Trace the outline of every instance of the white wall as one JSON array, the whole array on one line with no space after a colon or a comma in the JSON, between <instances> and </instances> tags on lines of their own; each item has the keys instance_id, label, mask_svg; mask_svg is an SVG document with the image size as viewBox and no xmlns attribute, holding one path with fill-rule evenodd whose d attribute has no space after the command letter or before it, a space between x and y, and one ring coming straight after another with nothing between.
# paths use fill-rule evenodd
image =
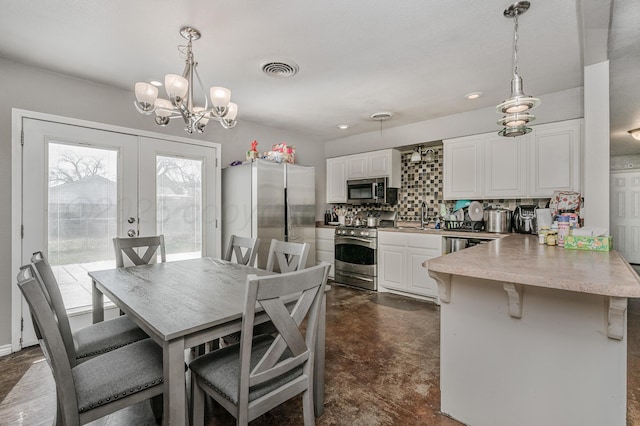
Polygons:
<instances>
[{"instance_id":1,"label":"white wall","mask_svg":"<svg viewBox=\"0 0 640 426\"><path fill-rule=\"evenodd\" d=\"M325 145L325 153L327 158L381 149L403 146L495 131L497 133L499 129L495 122L501 117L495 111L495 107L491 107L397 127L390 127L393 121L383 122L383 131L377 130L373 132L341 138L329 141ZM542 104L534 112L536 119L532 125L554 122L583 117L583 105L582 86L560 92L545 95L537 94L542 99Z\"/></svg>"},{"instance_id":2,"label":"white wall","mask_svg":"<svg viewBox=\"0 0 640 426\"><path fill-rule=\"evenodd\" d=\"M609 61L599 63L585 67L585 79L584 93L585 101L584 154L583 171L590 171L583 174L584 187L583 194L585 199L584 212L585 225L609 229L609 214L610 144L609 95Z\"/></svg>"},{"instance_id":3,"label":"white wall","mask_svg":"<svg viewBox=\"0 0 640 426\"><path fill-rule=\"evenodd\" d=\"M174 123L166 127L156 126L152 118L137 113L133 105L133 90L122 90L0 59L0 157L0 199L5 201L0 204L0 316L0 348L11 343L11 288L15 283L17 271L11 271L11 139L11 109L15 108L45 113L183 137L188 137L180 124ZM282 142L296 146L297 154L296 163L316 167L317 218L321 219L324 207L326 174L323 147L321 143L293 133L242 121L242 105L240 105L239 124L233 130L224 130L215 123L211 123L206 133L192 137L200 140L216 142L222 144L222 160L223 166L235 160L243 160L251 142L257 140L261 151L267 150L272 144Z\"/></svg>"}]
</instances>

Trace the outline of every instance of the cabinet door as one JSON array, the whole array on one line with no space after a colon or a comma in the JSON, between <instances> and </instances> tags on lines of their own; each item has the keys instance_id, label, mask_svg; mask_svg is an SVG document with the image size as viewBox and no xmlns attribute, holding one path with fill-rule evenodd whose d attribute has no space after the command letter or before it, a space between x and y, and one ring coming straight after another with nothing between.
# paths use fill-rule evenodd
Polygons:
<instances>
[{"instance_id":1,"label":"cabinet door","mask_svg":"<svg viewBox=\"0 0 640 426\"><path fill-rule=\"evenodd\" d=\"M327 188L326 203L346 203L347 199L346 182L346 168L347 162L345 158L331 158L327 160Z\"/></svg>"},{"instance_id":2,"label":"cabinet door","mask_svg":"<svg viewBox=\"0 0 640 426\"><path fill-rule=\"evenodd\" d=\"M582 133L582 119L535 126L531 134L530 167L530 174L529 197L552 197L554 190L580 191L580 157Z\"/></svg>"},{"instance_id":3,"label":"cabinet door","mask_svg":"<svg viewBox=\"0 0 640 426\"><path fill-rule=\"evenodd\" d=\"M408 287L408 291L430 297L437 298L438 294L437 282L428 275L428 270L422 266L426 260L442 255L439 250L427 249L407 248L407 259L408 263L407 268L408 278L407 276Z\"/></svg>"},{"instance_id":4,"label":"cabinet door","mask_svg":"<svg viewBox=\"0 0 640 426\"><path fill-rule=\"evenodd\" d=\"M334 244L335 230L331 228L316 228L316 259L318 263L322 261L330 263L331 267L329 274L329 278L334 278L335 251Z\"/></svg>"},{"instance_id":5,"label":"cabinet door","mask_svg":"<svg viewBox=\"0 0 640 426\"><path fill-rule=\"evenodd\" d=\"M514 138L508 138L497 135L488 136L484 143L484 168L483 197L495 198L514 197L525 197L527 190L526 186L528 146L528 136L522 136Z\"/></svg>"},{"instance_id":6,"label":"cabinet door","mask_svg":"<svg viewBox=\"0 0 640 426\"><path fill-rule=\"evenodd\" d=\"M484 137L481 135L478 136L444 141L444 183L443 187L444 199L449 199L480 198L482 194L483 146Z\"/></svg>"},{"instance_id":7,"label":"cabinet door","mask_svg":"<svg viewBox=\"0 0 640 426\"><path fill-rule=\"evenodd\" d=\"M407 290L405 278L405 260L407 251L405 247L382 245L378 244L378 285L385 287L402 290Z\"/></svg>"},{"instance_id":8,"label":"cabinet door","mask_svg":"<svg viewBox=\"0 0 640 426\"><path fill-rule=\"evenodd\" d=\"M368 157L364 154L360 155L347 156L347 179L358 179L365 178L369 177Z\"/></svg>"},{"instance_id":9,"label":"cabinet door","mask_svg":"<svg viewBox=\"0 0 640 426\"><path fill-rule=\"evenodd\" d=\"M369 177L388 177L391 172L391 150L385 150L387 151L372 153L369 158Z\"/></svg>"}]
</instances>

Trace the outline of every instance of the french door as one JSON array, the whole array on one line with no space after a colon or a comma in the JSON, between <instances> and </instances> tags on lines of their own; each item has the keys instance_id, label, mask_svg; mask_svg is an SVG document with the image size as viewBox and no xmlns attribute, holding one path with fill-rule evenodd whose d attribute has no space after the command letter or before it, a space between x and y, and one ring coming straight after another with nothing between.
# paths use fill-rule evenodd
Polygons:
<instances>
[{"instance_id":1,"label":"french door","mask_svg":"<svg viewBox=\"0 0 640 426\"><path fill-rule=\"evenodd\" d=\"M23 233L21 255L22 264L28 263L34 251L43 251L56 275L69 314L88 312L91 308L91 281L86 272L116 267L112 238L164 234L168 261L218 254L217 229L216 164L217 152L214 146L138 136L127 133L28 118L23 118L24 142L22 152L22 215ZM23 319L22 345L27 346L36 342L26 303L22 299L22 315Z\"/></svg>"},{"instance_id":2,"label":"french door","mask_svg":"<svg viewBox=\"0 0 640 426\"><path fill-rule=\"evenodd\" d=\"M640 264L640 172L636 171L612 171L610 175L610 229L616 251L617 249L629 263Z\"/></svg>"}]
</instances>

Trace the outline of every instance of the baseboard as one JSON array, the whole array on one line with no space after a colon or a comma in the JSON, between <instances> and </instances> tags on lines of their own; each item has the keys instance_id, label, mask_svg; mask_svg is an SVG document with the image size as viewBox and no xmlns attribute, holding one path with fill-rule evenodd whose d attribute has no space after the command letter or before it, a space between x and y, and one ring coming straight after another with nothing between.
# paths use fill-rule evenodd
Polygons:
<instances>
[{"instance_id":1,"label":"baseboard","mask_svg":"<svg viewBox=\"0 0 640 426\"><path fill-rule=\"evenodd\" d=\"M0 346L0 357L10 355L12 352L12 346L11 344L7 344L7 345Z\"/></svg>"}]
</instances>

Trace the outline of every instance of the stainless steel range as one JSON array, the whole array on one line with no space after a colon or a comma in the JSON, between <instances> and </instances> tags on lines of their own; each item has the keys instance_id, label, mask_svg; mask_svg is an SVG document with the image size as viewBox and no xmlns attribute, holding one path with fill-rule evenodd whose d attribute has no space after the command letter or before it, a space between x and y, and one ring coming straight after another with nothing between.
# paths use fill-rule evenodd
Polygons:
<instances>
[{"instance_id":1,"label":"stainless steel range","mask_svg":"<svg viewBox=\"0 0 640 426\"><path fill-rule=\"evenodd\" d=\"M397 213L396 211L368 211L369 218L374 217L378 220L372 221L363 220L363 223L373 222L379 225L375 227L355 226L342 226L337 228L335 232L335 282L370 290L377 290L377 247L378 233L377 228L394 227Z\"/></svg>"},{"instance_id":2,"label":"stainless steel range","mask_svg":"<svg viewBox=\"0 0 640 426\"><path fill-rule=\"evenodd\" d=\"M364 227L338 227L335 232L335 274L334 278L336 282L370 290L377 290L377 229Z\"/></svg>"}]
</instances>

